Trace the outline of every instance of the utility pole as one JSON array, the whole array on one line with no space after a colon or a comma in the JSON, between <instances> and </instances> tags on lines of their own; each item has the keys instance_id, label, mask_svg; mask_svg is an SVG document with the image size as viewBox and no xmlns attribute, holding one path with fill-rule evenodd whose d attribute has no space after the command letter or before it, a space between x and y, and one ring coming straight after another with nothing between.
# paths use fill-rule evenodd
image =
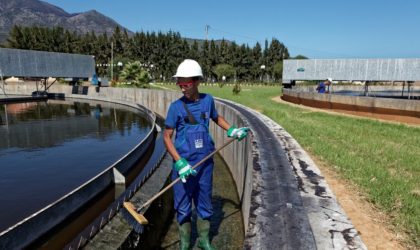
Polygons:
<instances>
[{"instance_id":1,"label":"utility pole","mask_svg":"<svg viewBox=\"0 0 420 250\"><path fill-rule=\"evenodd\" d=\"M111 42L111 83L113 79L113 42Z\"/></svg>"},{"instance_id":2,"label":"utility pole","mask_svg":"<svg viewBox=\"0 0 420 250\"><path fill-rule=\"evenodd\" d=\"M2 84L3 85L2 88L4 95L7 96L6 92L5 91L5 86L3 76L2 70L0 68L0 76Z\"/></svg>"},{"instance_id":3,"label":"utility pole","mask_svg":"<svg viewBox=\"0 0 420 250\"><path fill-rule=\"evenodd\" d=\"M210 26L209 25L205 25L205 35L207 41L208 39L208 33Z\"/></svg>"}]
</instances>

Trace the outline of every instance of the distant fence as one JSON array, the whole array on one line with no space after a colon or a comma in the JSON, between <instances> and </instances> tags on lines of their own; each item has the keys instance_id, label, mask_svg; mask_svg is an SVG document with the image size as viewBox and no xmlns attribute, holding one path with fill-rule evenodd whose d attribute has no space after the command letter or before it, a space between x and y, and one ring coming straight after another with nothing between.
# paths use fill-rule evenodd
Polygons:
<instances>
[{"instance_id":1,"label":"distant fence","mask_svg":"<svg viewBox=\"0 0 420 250\"><path fill-rule=\"evenodd\" d=\"M319 59L297 60L284 60L283 65L283 84L287 84L297 80L323 80L329 78L339 81L420 81L420 59Z\"/></svg>"}]
</instances>

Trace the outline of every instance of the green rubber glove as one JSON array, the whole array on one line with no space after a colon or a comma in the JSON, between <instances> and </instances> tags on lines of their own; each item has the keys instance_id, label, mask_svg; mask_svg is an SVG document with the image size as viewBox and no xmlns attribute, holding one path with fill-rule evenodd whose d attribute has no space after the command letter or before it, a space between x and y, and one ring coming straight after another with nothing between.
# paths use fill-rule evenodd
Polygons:
<instances>
[{"instance_id":1,"label":"green rubber glove","mask_svg":"<svg viewBox=\"0 0 420 250\"><path fill-rule=\"evenodd\" d=\"M186 183L186 178L191 174L195 176L197 173L197 171L192 169L191 165L188 163L186 159L182 158L175 162L175 170L179 172L178 173L182 182L185 183Z\"/></svg>"},{"instance_id":2,"label":"green rubber glove","mask_svg":"<svg viewBox=\"0 0 420 250\"><path fill-rule=\"evenodd\" d=\"M232 138L236 138L239 141L246 137L248 134L249 128L247 127L236 128L236 126L231 126L228 130L227 132L227 136Z\"/></svg>"}]
</instances>

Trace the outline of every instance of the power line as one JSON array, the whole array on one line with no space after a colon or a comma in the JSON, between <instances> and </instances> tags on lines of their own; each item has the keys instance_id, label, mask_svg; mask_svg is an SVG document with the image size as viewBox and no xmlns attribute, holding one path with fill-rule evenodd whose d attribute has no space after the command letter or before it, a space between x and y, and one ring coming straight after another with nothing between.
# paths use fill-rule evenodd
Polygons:
<instances>
[{"instance_id":1,"label":"power line","mask_svg":"<svg viewBox=\"0 0 420 250\"><path fill-rule=\"evenodd\" d=\"M328 51L319 50L315 49L307 48L296 46L293 45L288 43L286 46L286 47L294 49L307 51L310 52L314 52L319 53L332 55L337 56L352 57L352 55L347 54L339 53ZM246 39L253 40L259 42L261 42L260 39L253 37L230 32L219 29L212 26L212 30L231 35L237 37L245 38ZM268 39L263 39L266 40Z\"/></svg>"},{"instance_id":2,"label":"power line","mask_svg":"<svg viewBox=\"0 0 420 250\"><path fill-rule=\"evenodd\" d=\"M294 46L289 44L289 45L286 46L289 48L300 50L304 50L310 52L314 52L319 53L328 54L332 55L337 56L352 57L352 55L347 54L339 53L328 51L314 49L299 47Z\"/></svg>"},{"instance_id":3,"label":"power line","mask_svg":"<svg viewBox=\"0 0 420 250\"><path fill-rule=\"evenodd\" d=\"M218 31L219 32L228 34L233 36L240 37L251 40L256 40L254 41L260 42L259 39L258 39L254 37L247 36L234 33L226 31L225 31L215 28L212 25L212 30Z\"/></svg>"},{"instance_id":4,"label":"power line","mask_svg":"<svg viewBox=\"0 0 420 250\"><path fill-rule=\"evenodd\" d=\"M216 27L206 24L204 28L205 34L205 39L208 40L209 33L210 29L215 33L223 34L227 34L235 38L241 38L254 41L260 43L260 45L263 45L265 40L268 40L266 39L262 40L252 36L240 34L220 29ZM285 42L285 46L292 49L310 52L316 53L320 53L335 56L353 57L350 55L328 51L318 50L319 49L306 48L287 43L287 45ZM142 31L148 31L146 30L152 31L155 29L157 29L152 26L148 26L143 24L142 27ZM188 30L192 31L196 31L195 27L189 29L185 27L181 29L184 31Z\"/></svg>"}]
</instances>

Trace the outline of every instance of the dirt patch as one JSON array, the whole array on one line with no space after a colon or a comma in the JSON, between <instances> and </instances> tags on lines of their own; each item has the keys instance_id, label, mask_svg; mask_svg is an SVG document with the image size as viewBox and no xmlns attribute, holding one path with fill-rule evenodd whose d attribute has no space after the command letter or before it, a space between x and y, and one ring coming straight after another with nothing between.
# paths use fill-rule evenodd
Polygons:
<instances>
[{"instance_id":1,"label":"dirt patch","mask_svg":"<svg viewBox=\"0 0 420 250\"><path fill-rule=\"evenodd\" d=\"M392 225L389 224L390 219L383 213L371 205L361 193L347 181L340 178L336 172L311 155L310 157L312 158L320 169L324 178L336 196L338 201L357 230L368 249L392 249L397 250L402 249L406 249L403 245L404 235L400 235L392 230Z\"/></svg>"},{"instance_id":2,"label":"dirt patch","mask_svg":"<svg viewBox=\"0 0 420 250\"><path fill-rule=\"evenodd\" d=\"M324 178L337 198L338 201L357 230L360 234L362 240L369 249L395 249L393 250L407 249L403 244L405 235L396 233L393 229L392 225L389 223L390 219L387 215L381 212L370 203L356 187L340 177L332 168L321 161L314 156L310 154L310 156L315 162L320 169ZM307 109L315 112L323 112L340 115L355 117L360 117L359 114L344 114L332 111L314 108L290 103L283 101L279 96L272 99L274 101ZM377 117L372 118L384 121L386 121ZM386 122L396 123L394 121L387 121Z\"/></svg>"}]
</instances>

